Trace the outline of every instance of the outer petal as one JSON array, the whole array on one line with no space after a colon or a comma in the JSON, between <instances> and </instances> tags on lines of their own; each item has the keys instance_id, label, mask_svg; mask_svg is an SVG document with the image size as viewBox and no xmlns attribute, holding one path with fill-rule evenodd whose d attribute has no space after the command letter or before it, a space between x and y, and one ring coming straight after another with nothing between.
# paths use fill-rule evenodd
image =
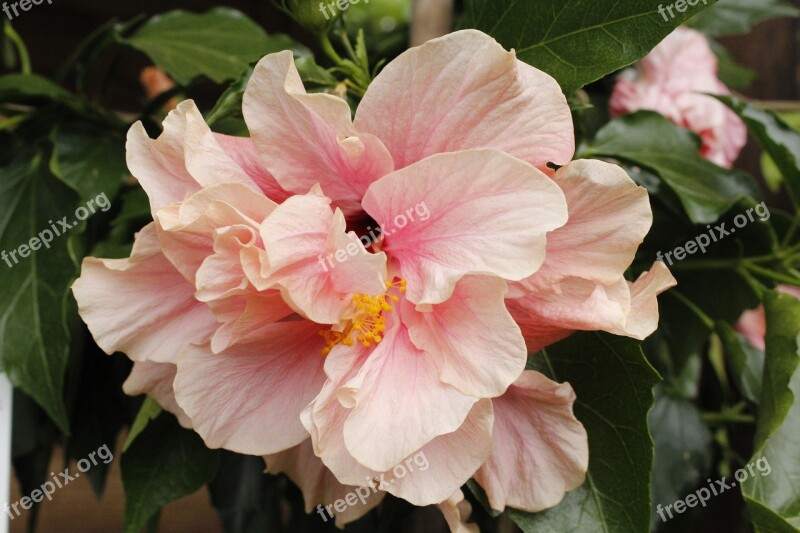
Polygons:
<instances>
[{"instance_id":1,"label":"outer petal","mask_svg":"<svg viewBox=\"0 0 800 533\"><path fill-rule=\"evenodd\" d=\"M563 225L567 219L566 204L562 192L549 178L528 164L496 150L482 149L436 155L385 177L371 186L363 201L364 208L380 225L386 237L382 248L390 258L390 263L408 283L408 299L417 305L442 303L452 295L456 282L467 273L494 274L505 279L520 280L534 273L544 261L546 233ZM429 216L424 219L418 212L422 206ZM409 220L416 213L420 219Z\"/></svg>"},{"instance_id":2,"label":"outer petal","mask_svg":"<svg viewBox=\"0 0 800 533\"><path fill-rule=\"evenodd\" d=\"M623 328L616 330L608 330L612 333L627 336L637 339L642 340L654 332L658 325L659 315L657 296L678 284L666 266L662 262L656 261L650 271L644 273L630 286L631 300L631 309Z\"/></svg>"},{"instance_id":3,"label":"outer petal","mask_svg":"<svg viewBox=\"0 0 800 533\"><path fill-rule=\"evenodd\" d=\"M177 370L177 365L169 363L156 363L148 361L134 363L132 371L123 385L124 392L131 396L146 394L156 400L162 408L176 416L180 424L187 429L191 429L191 420L176 402L173 387L173 383Z\"/></svg>"},{"instance_id":4,"label":"outer petal","mask_svg":"<svg viewBox=\"0 0 800 533\"><path fill-rule=\"evenodd\" d=\"M471 514L472 510L471 504L464 498L463 492L459 489L458 491L445 501L441 503L437 506L442 512L449 526L451 533L480 533L477 524L467 524L466 522Z\"/></svg>"},{"instance_id":5,"label":"outer petal","mask_svg":"<svg viewBox=\"0 0 800 533\"><path fill-rule=\"evenodd\" d=\"M215 137L220 146L226 151L228 155L268 198L277 203L281 203L289 197L291 193L283 189L272 175L261 164L260 159L253 142L250 138L236 137L214 133Z\"/></svg>"},{"instance_id":6,"label":"outer petal","mask_svg":"<svg viewBox=\"0 0 800 533\"><path fill-rule=\"evenodd\" d=\"M548 75L516 59L514 52L507 52L492 38L476 30L462 30L431 41L404 53L387 65L370 86L358 108L355 123L357 129L379 136L392 154L397 168L402 168L437 153L477 148L496 148L530 163L543 172L552 173L545 165L550 161L563 164L571 160L575 148L571 112L557 82Z\"/></svg>"},{"instance_id":7,"label":"outer petal","mask_svg":"<svg viewBox=\"0 0 800 533\"><path fill-rule=\"evenodd\" d=\"M371 469L380 472L389 470L438 436L450 433L460 428L477 399L462 394L457 389L440 381L437 367L431 356L417 349L410 340L406 328L398 322L394 327L390 326L383 340L374 350L355 376L337 391L338 401L351 410L344 424L344 438L347 449L358 462ZM328 358L349 357L348 349L333 350Z\"/></svg>"},{"instance_id":8,"label":"outer petal","mask_svg":"<svg viewBox=\"0 0 800 533\"><path fill-rule=\"evenodd\" d=\"M263 223L260 230L265 249L269 273L262 281L254 280L258 289L279 286L284 297L295 309L314 322L328 324L338 324L352 307L352 294L380 294L385 290L384 281L386 258L384 253L370 254L355 236L345 234L346 223L341 210L331 211L329 198L313 193L294 196L279 206ZM339 257L346 254L344 262L327 260L334 256Z\"/></svg>"},{"instance_id":9,"label":"outer petal","mask_svg":"<svg viewBox=\"0 0 800 533\"><path fill-rule=\"evenodd\" d=\"M536 279L573 276L596 281L607 284L616 283L633 261L637 250L647 234L652 224L652 214L647 191L636 184L619 166L595 160L577 160L557 170L554 179L565 194L569 213L568 222L547 236L547 261L534 276Z\"/></svg>"},{"instance_id":10,"label":"outer petal","mask_svg":"<svg viewBox=\"0 0 800 533\"><path fill-rule=\"evenodd\" d=\"M174 386L178 403L191 418L195 429L210 448L224 448L243 454L262 455L280 452L302 442L308 436L299 419L300 412L319 392L324 382L322 349L324 344L318 334L319 326L307 321L280 322L265 327L260 340L245 344L238 344L219 354L214 354L208 344L190 347L180 358Z\"/></svg>"},{"instance_id":11,"label":"outer petal","mask_svg":"<svg viewBox=\"0 0 800 533\"><path fill-rule=\"evenodd\" d=\"M341 482L373 488L377 484L378 489L387 491L416 505L424 506L441 502L466 482L491 454L492 446L492 408L490 400L481 400L473 406L464 423L454 432L439 436L385 471L381 472L369 469L356 461L346 448L342 429L349 412L335 397L337 386L336 382L328 382L319 397L303 412L302 421L311 434L315 452L332 471Z\"/></svg>"},{"instance_id":12,"label":"outer petal","mask_svg":"<svg viewBox=\"0 0 800 533\"><path fill-rule=\"evenodd\" d=\"M440 502L457 487L463 486L476 471L492 454L492 427L494 419L491 400L481 400L473 406L463 425L455 432L439 436L391 470L385 477L385 490L418 506L422 506Z\"/></svg>"},{"instance_id":13,"label":"outer petal","mask_svg":"<svg viewBox=\"0 0 800 533\"><path fill-rule=\"evenodd\" d=\"M126 146L128 167L149 196L153 213L170 203L182 201L188 194L195 192L204 186L222 183L240 183L256 189L258 185L237 160L244 163L243 152L239 148L236 160L227 152L220 139L228 149L233 149L232 142L226 142L224 137L212 133L193 101L188 100L181 103L166 118L163 125L164 131L158 139L150 139L141 122L134 124L129 131ZM248 163L248 171L255 173L252 163Z\"/></svg>"},{"instance_id":14,"label":"outer petal","mask_svg":"<svg viewBox=\"0 0 800 533\"><path fill-rule=\"evenodd\" d=\"M586 431L571 411L576 396L569 384L557 384L538 372L526 371L504 396L493 400L495 412L494 434L494 450L491 457L475 476L476 481L484 488L492 508L501 511L507 506L530 512L537 512L560 503L566 491L575 489L583 483L588 466L588 444Z\"/></svg>"},{"instance_id":15,"label":"outer petal","mask_svg":"<svg viewBox=\"0 0 800 533\"><path fill-rule=\"evenodd\" d=\"M487 276L467 276L459 282L452 297L442 304L435 305L430 312L416 312L409 303L403 314L412 342L440 365L440 379L456 388L464 394L480 398L488 398L499 396L517 379L524 369L527 359L527 352L522 334L505 306L504 299L506 284L501 279Z\"/></svg>"},{"instance_id":16,"label":"outer petal","mask_svg":"<svg viewBox=\"0 0 800 533\"><path fill-rule=\"evenodd\" d=\"M290 50L265 56L256 66L244 96L243 111L254 142L264 164L284 189L301 195L318 183L347 215L360 213L359 202L368 185L394 169L390 155L378 138L368 134L359 134L352 125L349 106L343 99L327 94L307 94L297 71Z\"/></svg>"},{"instance_id":17,"label":"outer petal","mask_svg":"<svg viewBox=\"0 0 800 533\"><path fill-rule=\"evenodd\" d=\"M307 439L301 444L283 452L266 456L267 472L272 474L285 473L303 492L306 513L310 513L320 504L324 509L316 509L323 521L327 522L330 516L324 507L330 508L335 501L340 499L347 503L346 511L339 513L334 510L336 527L343 528L347 523L356 521L378 505L384 498L386 492L378 492L377 488L348 486L341 484L314 453L311 440ZM353 500L356 504L349 504Z\"/></svg>"},{"instance_id":18,"label":"outer petal","mask_svg":"<svg viewBox=\"0 0 800 533\"><path fill-rule=\"evenodd\" d=\"M182 350L190 344L207 340L217 327L217 322L209 308L194 298L194 289L162 254L153 223L138 232L130 259L99 259L91 257L84 259L81 276L73 285L73 293L78 303L79 313L88 326L96 342L106 353L123 352L136 361L174 362Z\"/></svg>"}]
</instances>

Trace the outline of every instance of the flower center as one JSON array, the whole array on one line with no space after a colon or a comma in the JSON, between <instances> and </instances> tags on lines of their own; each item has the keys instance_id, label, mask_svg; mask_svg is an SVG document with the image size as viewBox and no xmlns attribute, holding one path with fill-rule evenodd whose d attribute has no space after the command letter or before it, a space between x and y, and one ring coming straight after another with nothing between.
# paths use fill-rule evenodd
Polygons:
<instances>
[{"instance_id":1,"label":"flower center","mask_svg":"<svg viewBox=\"0 0 800 533\"><path fill-rule=\"evenodd\" d=\"M386 292L376 296L364 294L354 294L353 299L356 311L349 324L341 331L336 331L332 329L320 331L319 334L324 338L326 345L321 352L323 356L327 356L334 347L340 344L347 346L353 346L357 341L368 347L381 342L386 328L386 317L384 313L391 311L393 307L390 302L399 302L399 296L395 294L389 294L393 291L406 292L406 280L402 279L395 282L386 282Z\"/></svg>"}]
</instances>

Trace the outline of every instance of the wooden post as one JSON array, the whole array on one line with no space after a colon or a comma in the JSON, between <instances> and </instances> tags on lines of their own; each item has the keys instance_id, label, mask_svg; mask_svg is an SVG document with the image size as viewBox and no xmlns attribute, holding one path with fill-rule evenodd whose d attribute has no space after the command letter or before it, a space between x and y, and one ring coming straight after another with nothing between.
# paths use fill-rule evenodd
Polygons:
<instances>
[{"instance_id":1,"label":"wooden post","mask_svg":"<svg viewBox=\"0 0 800 533\"><path fill-rule=\"evenodd\" d=\"M429 40L446 34L452 31L453 21L454 0L414 0L412 7L412 17L410 41L411 46L417 46Z\"/></svg>"},{"instance_id":2,"label":"wooden post","mask_svg":"<svg viewBox=\"0 0 800 533\"><path fill-rule=\"evenodd\" d=\"M10 496L11 470L12 472L11 459L11 432L12 410L12 386L4 374L0 372L0 514L0 533L8 533L9 529L9 518L4 510L9 502Z\"/></svg>"}]
</instances>

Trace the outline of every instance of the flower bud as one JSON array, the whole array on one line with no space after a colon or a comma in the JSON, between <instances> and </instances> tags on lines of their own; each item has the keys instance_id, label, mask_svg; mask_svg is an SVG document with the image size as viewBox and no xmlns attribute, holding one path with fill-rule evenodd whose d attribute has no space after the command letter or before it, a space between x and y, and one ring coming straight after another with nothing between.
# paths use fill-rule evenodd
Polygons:
<instances>
[{"instance_id":1,"label":"flower bud","mask_svg":"<svg viewBox=\"0 0 800 533\"><path fill-rule=\"evenodd\" d=\"M332 26L341 14L335 2L332 7L320 0L283 0L283 5L288 14L305 29L310 32L317 35L324 33Z\"/></svg>"}]
</instances>

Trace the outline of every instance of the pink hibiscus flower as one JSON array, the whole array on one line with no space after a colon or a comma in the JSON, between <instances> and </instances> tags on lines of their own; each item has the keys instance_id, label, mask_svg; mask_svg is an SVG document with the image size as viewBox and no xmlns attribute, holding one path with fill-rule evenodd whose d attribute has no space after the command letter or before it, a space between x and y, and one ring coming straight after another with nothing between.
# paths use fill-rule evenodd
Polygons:
<instances>
[{"instance_id":1,"label":"pink hibiscus flower","mask_svg":"<svg viewBox=\"0 0 800 533\"><path fill-rule=\"evenodd\" d=\"M700 136L702 141L701 153L704 157L721 166L730 168L746 143L747 137L746 127L739 117L725 105L704 93L727 95L731 92L718 78L717 59L704 35L696 30L679 27L640 61L636 68L627 70L619 77L613 91L610 102L611 113L613 117L643 109L655 111L663 115L676 125L690 129Z\"/></svg>"},{"instance_id":2,"label":"pink hibiscus flower","mask_svg":"<svg viewBox=\"0 0 800 533\"><path fill-rule=\"evenodd\" d=\"M646 193L616 167L597 161L571 161L574 145L570 110L556 82L478 31L467 30L436 39L400 55L374 80L352 120L347 103L331 94L306 94L289 51L268 55L256 66L244 97L244 112L252 140L212 134L192 102L184 102L167 118L162 135L153 141L137 123L128 136L128 164L150 198L154 221L138 235L129 260L86 259L74 290L81 314L104 351L124 351L137 364L125 390L150 393L213 446L265 457L270 472L286 472L303 490L309 510L357 487L377 487L368 502L337 516L339 525L362 516L388 491L417 505L439 504L454 529L465 529L461 487L472 475L485 487L492 506L539 510L553 505L584 480L588 459L587 435L572 413L573 389L525 369L528 353L580 329L600 329L641 339L657 327L657 295L675 282L660 262L632 285L622 277L652 220ZM425 456L430 468L414 470L410 457ZM547 162L566 165L554 173Z\"/></svg>"}]
</instances>

